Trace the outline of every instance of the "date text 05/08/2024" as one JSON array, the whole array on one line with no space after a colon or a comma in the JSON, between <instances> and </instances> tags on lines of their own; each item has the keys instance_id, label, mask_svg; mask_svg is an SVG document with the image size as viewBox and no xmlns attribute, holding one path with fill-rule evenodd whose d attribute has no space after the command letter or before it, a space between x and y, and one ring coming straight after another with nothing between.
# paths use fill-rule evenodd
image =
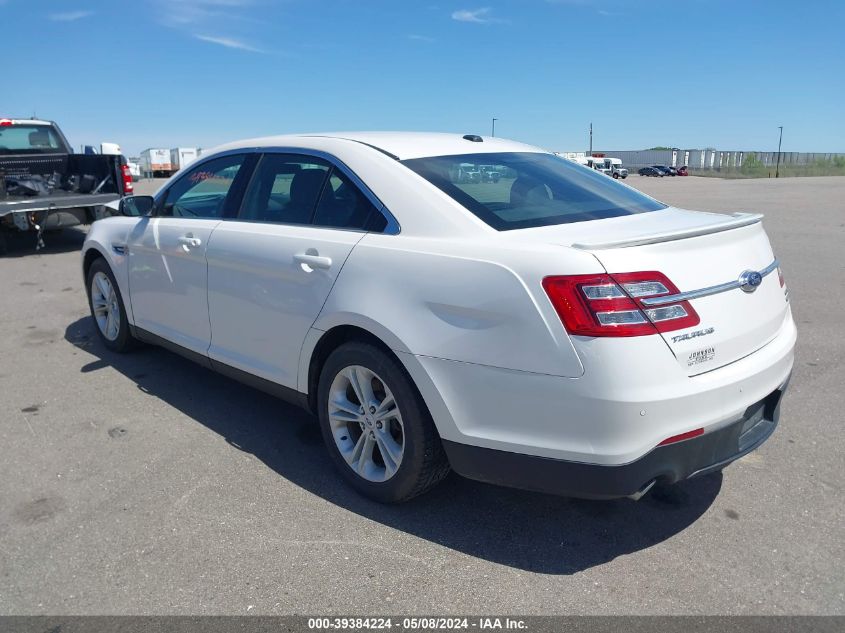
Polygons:
<instances>
[{"instance_id":1,"label":"date text 05/08/2024","mask_svg":"<svg viewBox=\"0 0 845 633\"><path fill-rule=\"evenodd\" d=\"M349 631L364 630L390 630L394 629L413 631L450 630L526 630L527 626L524 620L504 617L479 617L475 618L459 617L450 618L446 617L405 617L401 618L379 617L319 617L308 619L308 629L313 630L345 630Z\"/></svg>"}]
</instances>

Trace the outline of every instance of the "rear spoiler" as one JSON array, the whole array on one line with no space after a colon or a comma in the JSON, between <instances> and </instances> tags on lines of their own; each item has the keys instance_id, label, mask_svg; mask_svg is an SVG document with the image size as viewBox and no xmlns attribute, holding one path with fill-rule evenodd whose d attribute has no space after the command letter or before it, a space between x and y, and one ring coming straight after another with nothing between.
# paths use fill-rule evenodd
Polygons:
<instances>
[{"instance_id":1,"label":"rear spoiler","mask_svg":"<svg viewBox=\"0 0 845 633\"><path fill-rule=\"evenodd\" d=\"M687 229L634 236L617 240L598 242L581 242L572 244L572 247L582 250L597 250L637 246L677 240L730 230L757 223L762 220L764 214L744 213L734 213L725 216L725 220L702 226Z\"/></svg>"}]
</instances>

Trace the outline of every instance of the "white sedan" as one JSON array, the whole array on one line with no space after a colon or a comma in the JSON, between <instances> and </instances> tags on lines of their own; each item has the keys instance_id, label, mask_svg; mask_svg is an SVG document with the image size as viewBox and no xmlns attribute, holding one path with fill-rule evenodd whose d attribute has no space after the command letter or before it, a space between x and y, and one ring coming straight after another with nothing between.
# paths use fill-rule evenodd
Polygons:
<instances>
[{"instance_id":1,"label":"white sedan","mask_svg":"<svg viewBox=\"0 0 845 633\"><path fill-rule=\"evenodd\" d=\"M780 403L792 369L796 333L784 280L758 215L704 213L669 207L635 190L536 147L497 138L423 133L351 133L258 138L219 147L170 179L156 195L124 198L120 216L96 222L84 243L82 261L92 314L104 345L122 352L138 341L162 345L218 371L307 407L317 415L327 447L341 474L361 493L384 502L404 501L433 487L452 469L472 479L529 489L591 498L640 497L657 481L670 483L719 469L765 442L778 422ZM483 168L498 178L467 178Z\"/></svg>"}]
</instances>

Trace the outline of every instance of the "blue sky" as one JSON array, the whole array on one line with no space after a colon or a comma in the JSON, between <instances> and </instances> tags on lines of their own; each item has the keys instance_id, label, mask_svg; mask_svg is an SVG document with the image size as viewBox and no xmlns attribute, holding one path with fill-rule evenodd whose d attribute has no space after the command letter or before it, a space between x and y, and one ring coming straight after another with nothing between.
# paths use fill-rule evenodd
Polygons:
<instances>
[{"instance_id":1,"label":"blue sky","mask_svg":"<svg viewBox=\"0 0 845 633\"><path fill-rule=\"evenodd\" d=\"M116 1L0 0L1 116L38 116L58 121L74 145L114 141L131 155L146 147L208 146L234 139L289 132L378 129L431 130L489 134L492 116L498 118L496 134L563 151L586 150L588 124L593 121L595 149L637 149L656 145L772 150L777 146L777 125L784 125L784 151L845 151L845 2L709 0L490 0L443 2L388 0L152 0Z\"/></svg>"}]
</instances>

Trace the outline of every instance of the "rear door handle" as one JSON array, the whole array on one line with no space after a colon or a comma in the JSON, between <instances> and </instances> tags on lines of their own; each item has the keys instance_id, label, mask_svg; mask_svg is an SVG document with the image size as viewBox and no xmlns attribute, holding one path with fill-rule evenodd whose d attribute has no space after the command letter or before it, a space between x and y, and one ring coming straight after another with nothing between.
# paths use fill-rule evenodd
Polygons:
<instances>
[{"instance_id":1,"label":"rear door handle","mask_svg":"<svg viewBox=\"0 0 845 633\"><path fill-rule=\"evenodd\" d=\"M202 244L202 240L198 238L194 237L190 234L189 234L178 237L178 242L187 248L199 248Z\"/></svg>"},{"instance_id":2,"label":"rear door handle","mask_svg":"<svg viewBox=\"0 0 845 633\"><path fill-rule=\"evenodd\" d=\"M331 267L332 261L330 257L320 256L316 250L317 249L309 249L305 253L301 253L294 255L295 261L301 264L305 264L313 269L327 269Z\"/></svg>"}]
</instances>

